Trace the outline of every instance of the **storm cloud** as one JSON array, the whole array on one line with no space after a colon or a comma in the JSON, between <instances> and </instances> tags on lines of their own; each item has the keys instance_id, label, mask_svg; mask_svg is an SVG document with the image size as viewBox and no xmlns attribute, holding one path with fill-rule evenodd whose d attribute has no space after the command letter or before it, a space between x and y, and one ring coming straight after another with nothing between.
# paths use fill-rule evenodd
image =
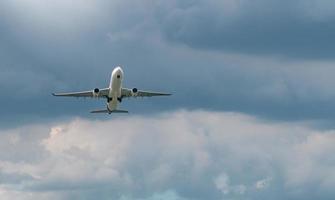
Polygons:
<instances>
[{"instance_id":1,"label":"storm cloud","mask_svg":"<svg viewBox=\"0 0 335 200\"><path fill-rule=\"evenodd\" d=\"M333 88L334 63L332 59L333 3L329 1L173 1L168 2L139 0L130 2L120 1L109 2L105 1L52 1L29 0L24 2L4 0L0 4L0 52L1 126L5 127L45 120L49 121L60 118L77 116L88 117L87 111L105 106L104 102L86 100L56 99L51 97L51 92L86 90L98 87L106 87L110 73L114 66L122 65L126 74L124 86L137 88L170 92L174 94L171 98L139 101L124 101L123 106L135 113L149 113L180 108L237 111L274 119L289 120L304 120L309 119L334 120L334 103L335 94Z\"/></svg>"},{"instance_id":2,"label":"storm cloud","mask_svg":"<svg viewBox=\"0 0 335 200\"><path fill-rule=\"evenodd\" d=\"M168 39L177 43L182 43L195 48L251 54L270 55L276 55L295 58L315 59L325 58L330 59L334 58L333 36L335 31L334 21L335 19L334 13L335 9L333 1L323 0L319 1L313 0L306 1L302 0L293 1L287 0L282 1L272 0L264 0L248 1L240 0L236 1L232 0L217 1L213 0L209 1L193 0L195 1L174 1L167 3L160 7L166 12L158 12L164 14L159 17L163 33Z\"/></svg>"},{"instance_id":3,"label":"storm cloud","mask_svg":"<svg viewBox=\"0 0 335 200\"><path fill-rule=\"evenodd\" d=\"M333 18L331 1L252 1L171 1L167 2L155 1L135 1L131 2L117 1L110 2L100 1L93 3L86 1L59 1L55 3L48 1L31 0L24 3L16 1L2 1L0 25L1 89L2 120L3 126L68 116L87 116L87 110L104 107L104 102L57 99L50 97L50 92L61 91L85 90L97 87L105 87L108 83L109 73L115 65L122 65L126 74L124 86L166 91L175 94L168 100L160 99L131 102L125 102L124 106L135 112L152 112L181 108L238 111L270 118L287 120L298 119L334 119L333 60L322 57L316 58L307 54L296 56L291 52L300 46L279 41L274 34L257 34L248 29L250 41L261 44L275 44L260 48L256 45L247 45L239 39L245 28L252 27L253 22L261 23L256 26L258 31L276 30L276 23L272 23L272 19L279 20L286 29L279 29L277 34L291 41L293 37L312 37L313 32L302 30L298 34L289 33L308 23L308 27L319 34L330 33L317 26L330 22ZM324 43L328 37L324 36L308 41L303 40L305 45L320 46L320 48L310 48L318 54L323 51L332 52ZM231 34L232 29L241 34ZM232 26L236 28L225 28Z\"/></svg>"}]
</instances>

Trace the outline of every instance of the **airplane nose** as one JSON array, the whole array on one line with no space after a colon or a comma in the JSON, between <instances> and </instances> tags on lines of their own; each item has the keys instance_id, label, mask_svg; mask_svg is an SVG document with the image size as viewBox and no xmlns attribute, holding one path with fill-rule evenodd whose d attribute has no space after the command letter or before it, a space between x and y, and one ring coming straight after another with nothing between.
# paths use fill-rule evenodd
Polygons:
<instances>
[{"instance_id":1,"label":"airplane nose","mask_svg":"<svg viewBox=\"0 0 335 200\"><path fill-rule=\"evenodd\" d=\"M119 78L119 77L123 76L123 71L121 67L120 66L116 66L118 67L115 67L112 73L113 74Z\"/></svg>"},{"instance_id":2,"label":"airplane nose","mask_svg":"<svg viewBox=\"0 0 335 200\"><path fill-rule=\"evenodd\" d=\"M121 67L118 67L117 71L119 74L123 74L123 71Z\"/></svg>"},{"instance_id":3,"label":"airplane nose","mask_svg":"<svg viewBox=\"0 0 335 200\"><path fill-rule=\"evenodd\" d=\"M120 72L121 71L121 67L119 66L115 68L114 71L116 72Z\"/></svg>"},{"instance_id":4,"label":"airplane nose","mask_svg":"<svg viewBox=\"0 0 335 200\"><path fill-rule=\"evenodd\" d=\"M123 72L120 66L119 66L115 68L113 72L114 76L116 76L117 79L118 77L118 79L122 77Z\"/></svg>"}]
</instances>

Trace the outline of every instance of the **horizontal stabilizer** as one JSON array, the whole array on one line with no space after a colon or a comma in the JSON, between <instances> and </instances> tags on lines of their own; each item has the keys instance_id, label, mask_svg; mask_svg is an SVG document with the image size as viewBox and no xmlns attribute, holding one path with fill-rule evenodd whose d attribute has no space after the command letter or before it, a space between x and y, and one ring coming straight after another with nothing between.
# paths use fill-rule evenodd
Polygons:
<instances>
[{"instance_id":1,"label":"horizontal stabilizer","mask_svg":"<svg viewBox=\"0 0 335 200\"><path fill-rule=\"evenodd\" d=\"M110 112L106 109L102 110L96 110L89 112L92 113L108 113Z\"/></svg>"},{"instance_id":2,"label":"horizontal stabilizer","mask_svg":"<svg viewBox=\"0 0 335 200\"><path fill-rule=\"evenodd\" d=\"M95 110L90 112L93 113L110 113L108 114L115 113L128 113L128 111L124 110L113 110L111 111L107 109L102 109L104 110Z\"/></svg>"},{"instance_id":3,"label":"horizontal stabilizer","mask_svg":"<svg viewBox=\"0 0 335 200\"><path fill-rule=\"evenodd\" d=\"M128 111L126 110L114 110L110 112L114 113L128 113Z\"/></svg>"}]
</instances>

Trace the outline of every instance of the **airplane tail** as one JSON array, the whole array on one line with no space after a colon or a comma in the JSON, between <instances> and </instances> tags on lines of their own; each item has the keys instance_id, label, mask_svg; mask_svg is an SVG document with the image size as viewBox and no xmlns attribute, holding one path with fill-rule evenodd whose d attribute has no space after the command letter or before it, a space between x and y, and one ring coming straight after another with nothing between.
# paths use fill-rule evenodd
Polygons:
<instances>
[{"instance_id":1,"label":"airplane tail","mask_svg":"<svg viewBox=\"0 0 335 200\"><path fill-rule=\"evenodd\" d=\"M126 110L113 110L111 111L107 109L102 109L104 110L96 110L89 112L92 113L109 113L107 114L116 113L128 113L128 111Z\"/></svg>"}]
</instances>

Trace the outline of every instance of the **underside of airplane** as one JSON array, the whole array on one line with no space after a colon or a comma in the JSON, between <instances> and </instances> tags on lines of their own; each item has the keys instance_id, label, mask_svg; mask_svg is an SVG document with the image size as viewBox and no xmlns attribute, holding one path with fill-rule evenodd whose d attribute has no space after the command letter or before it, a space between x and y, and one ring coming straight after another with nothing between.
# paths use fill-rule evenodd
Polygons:
<instances>
[{"instance_id":1,"label":"underside of airplane","mask_svg":"<svg viewBox=\"0 0 335 200\"><path fill-rule=\"evenodd\" d=\"M139 90L135 88L130 89L122 87L122 83L124 75L122 68L118 66L112 72L109 87L101 89L97 88L87 91L76 92L58 93L53 93L53 96L70 97L85 97L98 98L102 98L106 99L107 103L106 109L96 110L90 112L93 113L109 113L107 114L116 113L129 113L125 110L119 110L118 107L119 103L121 103L124 98L137 97L143 97L164 96L168 96L172 94L166 93L156 92Z\"/></svg>"}]
</instances>

